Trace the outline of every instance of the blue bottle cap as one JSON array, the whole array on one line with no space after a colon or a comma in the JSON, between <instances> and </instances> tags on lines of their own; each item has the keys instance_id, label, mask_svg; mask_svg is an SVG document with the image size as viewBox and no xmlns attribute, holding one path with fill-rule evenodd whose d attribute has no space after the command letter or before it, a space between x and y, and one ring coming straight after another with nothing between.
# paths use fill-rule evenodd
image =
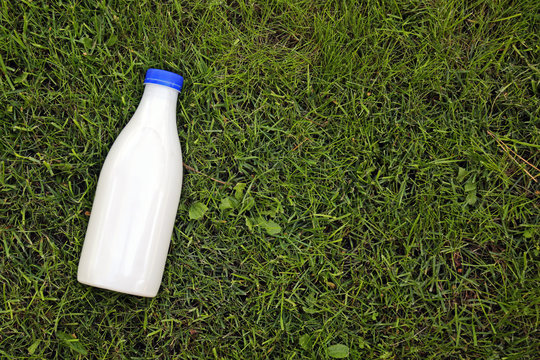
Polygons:
<instances>
[{"instance_id":1,"label":"blue bottle cap","mask_svg":"<svg viewBox=\"0 0 540 360\"><path fill-rule=\"evenodd\" d=\"M151 68L147 70L144 82L144 84L150 83L162 85L170 87L178 91L180 91L183 85L183 77L175 73L164 70Z\"/></svg>"}]
</instances>

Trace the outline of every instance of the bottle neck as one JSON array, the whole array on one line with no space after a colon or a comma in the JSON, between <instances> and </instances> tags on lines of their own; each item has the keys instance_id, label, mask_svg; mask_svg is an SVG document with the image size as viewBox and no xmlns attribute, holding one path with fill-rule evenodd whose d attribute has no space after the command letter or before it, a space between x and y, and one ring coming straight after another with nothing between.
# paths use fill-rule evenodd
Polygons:
<instances>
[{"instance_id":1,"label":"bottle neck","mask_svg":"<svg viewBox=\"0 0 540 360\"><path fill-rule=\"evenodd\" d=\"M176 111L176 104L178 95L178 91L174 89L167 86L149 83L145 85L144 92L139 106L144 108L149 107L154 108L158 108L167 112L172 112L174 115Z\"/></svg>"},{"instance_id":2,"label":"bottle neck","mask_svg":"<svg viewBox=\"0 0 540 360\"><path fill-rule=\"evenodd\" d=\"M139 126L143 126L158 129L162 129L166 128L170 130L174 127L176 130L176 104L178 95L178 91L167 86L148 83L150 84L145 84L145 88L138 107L130 122Z\"/></svg>"}]
</instances>

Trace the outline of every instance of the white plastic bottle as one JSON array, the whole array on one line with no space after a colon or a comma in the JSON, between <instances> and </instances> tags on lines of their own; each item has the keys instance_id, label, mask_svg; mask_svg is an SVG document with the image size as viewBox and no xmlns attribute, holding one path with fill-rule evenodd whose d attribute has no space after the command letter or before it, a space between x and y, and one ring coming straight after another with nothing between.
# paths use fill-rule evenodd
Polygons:
<instances>
[{"instance_id":1,"label":"white plastic bottle","mask_svg":"<svg viewBox=\"0 0 540 360\"><path fill-rule=\"evenodd\" d=\"M176 104L178 94L183 84L183 78L175 73L150 68L146 73L144 94L133 117L117 138L110 150L101 171L78 269L78 281L84 284L130 294L148 297L156 296L161 282L180 197L182 181L182 154L176 126Z\"/></svg>"}]
</instances>

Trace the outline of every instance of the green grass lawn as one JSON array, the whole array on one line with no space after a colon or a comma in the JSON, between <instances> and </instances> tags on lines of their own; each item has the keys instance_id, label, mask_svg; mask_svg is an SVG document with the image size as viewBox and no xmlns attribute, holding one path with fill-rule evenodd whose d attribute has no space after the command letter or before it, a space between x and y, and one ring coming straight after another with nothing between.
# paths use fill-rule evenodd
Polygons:
<instances>
[{"instance_id":1,"label":"green grass lawn","mask_svg":"<svg viewBox=\"0 0 540 360\"><path fill-rule=\"evenodd\" d=\"M190 0L186 1L0 1L0 357L48 358L319 359L348 355L352 359L458 358L465 359L538 359L540 310L539 263L540 241L540 142L540 3L536 0L510 1L403 0L383 1ZM151 66L181 73L187 79L178 103L178 127L186 164L182 198L160 293L152 300L86 287L76 281L77 266L100 169L110 146L132 115L142 94L144 72ZM199 201L208 208L202 219L190 220L189 209Z\"/></svg>"}]
</instances>

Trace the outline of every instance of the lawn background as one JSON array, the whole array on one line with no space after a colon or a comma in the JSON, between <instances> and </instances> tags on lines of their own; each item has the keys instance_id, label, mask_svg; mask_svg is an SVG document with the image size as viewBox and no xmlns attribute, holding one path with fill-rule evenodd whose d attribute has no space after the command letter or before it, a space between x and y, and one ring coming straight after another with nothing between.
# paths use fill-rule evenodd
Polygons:
<instances>
[{"instance_id":1,"label":"lawn background","mask_svg":"<svg viewBox=\"0 0 540 360\"><path fill-rule=\"evenodd\" d=\"M522 359L538 357L539 291L540 186L525 171L536 177L539 173L511 151L538 167L540 163L539 94L539 1L251 1L0 1L0 353L2 357L73 358L321 358L349 353L349 358L449 358ZM178 72L187 79L178 104L178 127L186 164L183 193L161 290L155 299L138 298L80 285L76 280L77 265L100 168L112 143L135 110L143 90L142 79L149 66ZM199 201L209 209L200 220L189 219L189 208Z\"/></svg>"}]
</instances>

